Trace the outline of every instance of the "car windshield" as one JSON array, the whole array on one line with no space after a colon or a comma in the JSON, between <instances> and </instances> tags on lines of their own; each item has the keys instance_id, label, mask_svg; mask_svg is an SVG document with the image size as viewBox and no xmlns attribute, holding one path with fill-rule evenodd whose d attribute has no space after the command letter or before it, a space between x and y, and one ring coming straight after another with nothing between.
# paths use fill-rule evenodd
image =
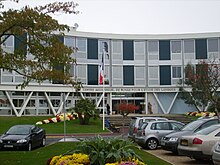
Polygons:
<instances>
[{"instance_id":1,"label":"car windshield","mask_svg":"<svg viewBox=\"0 0 220 165\"><path fill-rule=\"evenodd\" d=\"M138 127L141 127L142 126L144 122L143 119L140 119L138 125Z\"/></svg>"},{"instance_id":2,"label":"car windshield","mask_svg":"<svg viewBox=\"0 0 220 165\"><path fill-rule=\"evenodd\" d=\"M205 128L197 132L196 134L205 135L207 135L220 128L220 126L218 125L212 125L212 126Z\"/></svg>"},{"instance_id":3,"label":"car windshield","mask_svg":"<svg viewBox=\"0 0 220 165\"><path fill-rule=\"evenodd\" d=\"M7 132L7 134L14 135L26 135L30 133L30 128L29 127L19 126L14 126L10 128Z\"/></svg>"},{"instance_id":4,"label":"car windshield","mask_svg":"<svg viewBox=\"0 0 220 165\"><path fill-rule=\"evenodd\" d=\"M146 128L148 124L149 123L145 123L141 126L141 130Z\"/></svg>"},{"instance_id":5,"label":"car windshield","mask_svg":"<svg viewBox=\"0 0 220 165\"><path fill-rule=\"evenodd\" d=\"M196 120L188 124L184 127L183 126L182 130L187 131L192 131L199 127L203 122L202 120Z\"/></svg>"},{"instance_id":6,"label":"car windshield","mask_svg":"<svg viewBox=\"0 0 220 165\"><path fill-rule=\"evenodd\" d=\"M130 126L134 126L136 119L137 118L132 118L130 124Z\"/></svg>"}]
</instances>

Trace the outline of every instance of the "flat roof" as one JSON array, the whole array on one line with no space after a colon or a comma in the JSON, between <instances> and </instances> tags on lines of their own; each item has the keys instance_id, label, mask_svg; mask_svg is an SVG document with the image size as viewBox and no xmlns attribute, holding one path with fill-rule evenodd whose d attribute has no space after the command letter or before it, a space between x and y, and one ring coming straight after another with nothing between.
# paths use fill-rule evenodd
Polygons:
<instances>
[{"instance_id":1,"label":"flat roof","mask_svg":"<svg viewBox=\"0 0 220 165\"><path fill-rule=\"evenodd\" d=\"M220 32L199 33L193 33L175 34L121 34L103 33L85 32L78 31L73 28L72 29L70 28L71 29L69 32L65 32L65 35L80 37L92 38L107 39L122 39L127 40L125 39L134 40L163 40L167 39L171 40L180 39L187 39L206 38L216 38L220 37Z\"/></svg>"}]
</instances>

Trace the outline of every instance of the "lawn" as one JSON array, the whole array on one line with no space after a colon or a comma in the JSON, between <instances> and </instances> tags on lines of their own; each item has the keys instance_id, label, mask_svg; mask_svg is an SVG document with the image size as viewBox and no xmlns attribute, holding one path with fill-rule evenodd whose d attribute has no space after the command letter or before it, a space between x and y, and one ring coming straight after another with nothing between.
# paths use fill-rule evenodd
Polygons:
<instances>
[{"instance_id":1,"label":"lawn","mask_svg":"<svg viewBox=\"0 0 220 165\"><path fill-rule=\"evenodd\" d=\"M66 132L67 134L80 133L94 133L109 132L106 130L103 131L102 126L102 121L99 119L93 120L95 119L90 119L90 121L89 125L81 125L80 126L78 118L77 120L66 121ZM48 116L30 116L16 117L12 117L0 116L0 134L4 133L9 128L13 125L18 124L34 124L37 122L48 118ZM64 130L64 123L62 122L58 122L60 123L52 123L40 125L38 126L45 129L47 134L63 134Z\"/></svg>"},{"instance_id":2,"label":"lawn","mask_svg":"<svg viewBox=\"0 0 220 165\"><path fill-rule=\"evenodd\" d=\"M66 142L64 143L60 142L52 145L47 146L43 148L39 148L29 152L27 151L0 151L0 155L1 165L30 165L28 164L37 165L41 165L46 164L47 160L51 157L57 155L63 154L71 150L76 146L77 142ZM66 121L67 134L78 133L94 133L109 132L106 130L102 131L102 122L100 119L94 120L92 118L89 125L80 125L78 120ZM12 117L6 117L0 116L0 134L4 133L7 129L13 125L18 124L34 124L37 122L49 118L44 116ZM149 165L155 165L153 164L162 165L170 165L170 164L142 150L135 150L135 152L142 157L145 163ZM56 134L63 133L64 123L60 122L61 123L53 123L40 125L40 127L45 128L47 134Z\"/></svg>"},{"instance_id":3,"label":"lawn","mask_svg":"<svg viewBox=\"0 0 220 165\"><path fill-rule=\"evenodd\" d=\"M74 148L77 144L76 142L61 142L41 148L39 148L29 152L27 151L1 151L0 154L1 165L31 165L44 165L50 157L66 153ZM136 149L135 151L143 160L147 165L170 165L170 164L146 152L142 150Z\"/></svg>"}]
</instances>

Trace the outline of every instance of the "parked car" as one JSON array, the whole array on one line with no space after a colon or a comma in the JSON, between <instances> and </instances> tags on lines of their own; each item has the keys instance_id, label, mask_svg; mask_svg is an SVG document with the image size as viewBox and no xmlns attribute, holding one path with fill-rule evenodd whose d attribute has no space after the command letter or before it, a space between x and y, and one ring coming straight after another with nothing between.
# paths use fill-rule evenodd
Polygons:
<instances>
[{"instance_id":1,"label":"parked car","mask_svg":"<svg viewBox=\"0 0 220 165\"><path fill-rule=\"evenodd\" d=\"M161 139L162 137L171 132L175 131L179 131L185 124L177 121L171 120L166 120L162 121L151 121L143 124L142 128L138 131L136 136L135 137L135 142L141 146L145 148L152 149L157 149L158 145L160 145Z\"/></svg>"},{"instance_id":2,"label":"parked car","mask_svg":"<svg viewBox=\"0 0 220 165\"><path fill-rule=\"evenodd\" d=\"M161 141L161 147L165 150L172 151L174 153L178 154L178 150L177 150L180 137L184 136L185 135L190 135L195 133L202 129L210 126L216 124L218 124L218 119L215 117L211 117L213 118L201 118L189 123L184 127L183 127L181 131L171 133L163 137Z\"/></svg>"},{"instance_id":3,"label":"parked car","mask_svg":"<svg viewBox=\"0 0 220 165\"><path fill-rule=\"evenodd\" d=\"M218 141L213 148L212 153L212 160L214 165L219 165L220 163L220 141Z\"/></svg>"},{"instance_id":4,"label":"parked car","mask_svg":"<svg viewBox=\"0 0 220 165\"><path fill-rule=\"evenodd\" d=\"M147 117L132 117L129 125L128 138L132 139L133 141L135 138L135 136L139 127L140 129L141 127L143 124L143 123L151 121L161 121L168 120L167 118L157 117L149 117L145 116Z\"/></svg>"},{"instance_id":5,"label":"parked car","mask_svg":"<svg viewBox=\"0 0 220 165\"><path fill-rule=\"evenodd\" d=\"M212 156L212 149L216 142L220 140L220 124L216 124L218 125L212 125L199 131L193 135L183 136L180 138L180 142L178 146L178 152L180 155L184 155L194 159L199 160L206 159L211 160Z\"/></svg>"},{"instance_id":6,"label":"parked car","mask_svg":"<svg viewBox=\"0 0 220 165\"><path fill-rule=\"evenodd\" d=\"M34 125L15 125L10 128L9 129L6 133L1 136L0 137L0 149L24 149L30 151L35 147L41 146L45 146L46 140L46 135L45 130Z\"/></svg>"}]
</instances>

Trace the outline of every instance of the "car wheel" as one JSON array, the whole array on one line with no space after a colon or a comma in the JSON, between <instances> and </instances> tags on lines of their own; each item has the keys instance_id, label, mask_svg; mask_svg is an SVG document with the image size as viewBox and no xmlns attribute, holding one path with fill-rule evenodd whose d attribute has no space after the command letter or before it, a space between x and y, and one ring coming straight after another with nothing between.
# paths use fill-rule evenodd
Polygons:
<instances>
[{"instance_id":1,"label":"car wheel","mask_svg":"<svg viewBox=\"0 0 220 165\"><path fill-rule=\"evenodd\" d=\"M146 145L148 149L153 150L157 149L158 145L158 143L157 139L153 138L152 138L148 140L147 139Z\"/></svg>"},{"instance_id":2,"label":"car wheel","mask_svg":"<svg viewBox=\"0 0 220 165\"><path fill-rule=\"evenodd\" d=\"M33 143L29 142L27 148L28 151L31 151L32 149L32 144Z\"/></svg>"},{"instance_id":3,"label":"car wheel","mask_svg":"<svg viewBox=\"0 0 220 165\"><path fill-rule=\"evenodd\" d=\"M172 150L172 153L176 155L180 155L179 154L178 150Z\"/></svg>"},{"instance_id":4,"label":"car wheel","mask_svg":"<svg viewBox=\"0 0 220 165\"><path fill-rule=\"evenodd\" d=\"M47 138L43 137L41 143L41 145L42 147L46 145L46 139Z\"/></svg>"}]
</instances>

